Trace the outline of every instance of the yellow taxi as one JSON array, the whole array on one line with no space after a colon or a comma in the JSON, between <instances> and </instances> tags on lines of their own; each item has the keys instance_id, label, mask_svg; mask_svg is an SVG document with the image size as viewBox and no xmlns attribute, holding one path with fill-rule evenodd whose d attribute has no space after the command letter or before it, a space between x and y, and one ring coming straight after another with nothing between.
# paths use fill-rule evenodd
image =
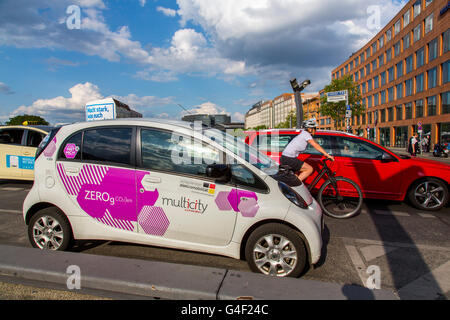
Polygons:
<instances>
[{"instance_id":1,"label":"yellow taxi","mask_svg":"<svg viewBox=\"0 0 450 320\"><path fill-rule=\"evenodd\" d=\"M34 166L35 156L37 148L43 139L52 128L47 126L37 126L16 125L12 126L0 126L0 179L27 180L34 180Z\"/></svg>"}]
</instances>

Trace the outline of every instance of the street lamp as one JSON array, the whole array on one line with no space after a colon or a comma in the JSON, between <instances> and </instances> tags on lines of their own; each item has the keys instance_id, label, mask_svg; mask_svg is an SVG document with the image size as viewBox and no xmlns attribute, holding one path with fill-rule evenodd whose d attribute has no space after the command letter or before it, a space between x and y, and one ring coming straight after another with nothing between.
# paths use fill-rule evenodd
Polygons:
<instances>
[{"instance_id":1,"label":"street lamp","mask_svg":"<svg viewBox=\"0 0 450 320\"><path fill-rule=\"evenodd\" d=\"M296 107L297 121L296 127L299 129L301 128L303 120L303 111L301 93L311 82L310 80L304 80L300 86L296 78L294 78L290 80L291 86L294 92L295 96Z\"/></svg>"}]
</instances>

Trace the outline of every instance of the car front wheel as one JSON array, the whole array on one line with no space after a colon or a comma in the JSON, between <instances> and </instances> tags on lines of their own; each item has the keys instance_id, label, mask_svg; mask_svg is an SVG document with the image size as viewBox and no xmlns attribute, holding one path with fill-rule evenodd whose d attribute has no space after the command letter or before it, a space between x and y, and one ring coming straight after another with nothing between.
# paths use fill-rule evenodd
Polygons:
<instances>
[{"instance_id":1,"label":"car front wheel","mask_svg":"<svg viewBox=\"0 0 450 320\"><path fill-rule=\"evenodd\" d=\"M305 268L307 260L307 253L304 242L297 231L287 226L281 224L271 223L257 228L250 236L246 244L245 257L252 271L271 276L284 277L299 277Z\"/></svg>"},{"instance_id":2,"label":"car front wheel","mask_svg":"<svg viewBox=\"0 0 450 320\"><path fill-rule=\"evenodd\" d=\"M426 178L421 180L414 183L411 188L409 192L409 199L413 205L419 209L423 210L432 211L436 211L440 209L445 206L448 200L449 196L449 192L447 187L445 183L437 179L433 178Z\"/></svg>"}]
</instances>

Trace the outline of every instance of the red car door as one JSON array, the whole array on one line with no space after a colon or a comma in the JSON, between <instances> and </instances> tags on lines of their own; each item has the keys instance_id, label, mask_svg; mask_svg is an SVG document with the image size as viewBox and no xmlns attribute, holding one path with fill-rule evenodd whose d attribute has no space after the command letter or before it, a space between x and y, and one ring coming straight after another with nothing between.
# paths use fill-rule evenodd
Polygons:
<instances>
[{"instance_id":1,"label":"red car door","mask_svg":"<svg viewBox=\"0 0 450 320\"><path fill-rule=\"evenodd\" d=\"M401 196L400 185L402 178L402 170L401 165L395 157L391 156L383 156L386 152L374 144L356 137L352 137L336 136L336 153L335 157L337 168L337 175L349 178L357 183L361 188L365 197L369 198L390 199L397 199Z\"/></svg>"}]
</instances>

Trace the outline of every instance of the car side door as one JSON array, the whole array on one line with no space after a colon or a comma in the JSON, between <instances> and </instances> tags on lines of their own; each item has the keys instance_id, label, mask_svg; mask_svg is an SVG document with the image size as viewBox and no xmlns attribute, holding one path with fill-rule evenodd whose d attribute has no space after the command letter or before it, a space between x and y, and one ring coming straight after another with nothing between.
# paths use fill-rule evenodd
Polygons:
<instances>
[{"instance_id":1,"label":"car side door","mask_svg":"<svg viewBox=\"0 0 450 320\"><path fill-rule=\"evenodd\" d=\"M339 175L349 178L357 183L361 188L365 197L397 198L400 193L400 184L402 180L402 173L401 166L395 158L386 159L384 155L385 153L382 149L373 144L358 138L352 137L336 136L336 145L337 153L335 157L339 165Z\"/></svg>"},{"instance_id":2,"label":"car side door","mask_svg":"<svg viewBox=\"0 0 450 320\"><path fill-rule=\"evenodd\" d=\"M34 179L34 165L36 150L39 145L43 139L47 135L37 130L32 130L28 129L25 133L25 143L22 148L21 154L23 167L22 168L22 178L31 180Z\"/></svg>"},{"instance_id":3,"label":"car side door","mask_svg":"<svg viewBox=\"0 0 450 320\"><path fill-rule=\"evenodd\" d=\"M150 241L162 241L158 237L177 243L181 241L195 245L225 246L229 244L233 235L237 215L235 211L226 209L237 206L231 196L235 189L232 184L217 183L213 178L206 177L206 169L209 164L220 163L224 155L220 150L190 136L177 133L164 129L141 127L138 132L138 154L137 181L139 234L147 235Z\"/></svg>"}]
</instances>

